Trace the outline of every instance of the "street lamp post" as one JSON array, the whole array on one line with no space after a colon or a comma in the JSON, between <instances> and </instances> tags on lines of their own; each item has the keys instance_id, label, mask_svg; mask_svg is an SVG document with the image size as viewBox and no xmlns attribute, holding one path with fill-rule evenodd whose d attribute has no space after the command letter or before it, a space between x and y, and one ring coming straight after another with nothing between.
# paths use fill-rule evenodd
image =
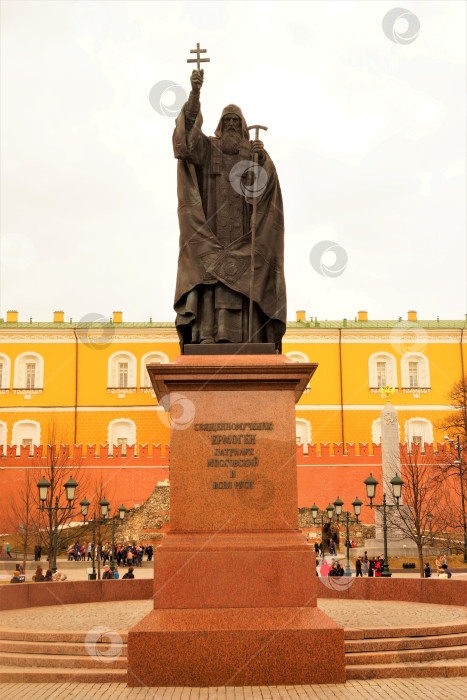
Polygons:
<instances>
[{"instance_id":1,"label":"street lamp post","mask_svg":"<svg viewBox=\"0 0 467 700\"><path fill-rule=\"evenodd\" d=\"M67 512L71 517L71 512L76 490L78 483L71 477L64 485L66 497L68 505L64 507L59 507L59 495L55 496L55 505L45 506L51 484L44 476L37 484L39 492L39 499L41 503L38 509L41 511L47 511L54 514L53 549L53 555L52 572L56 574L57 568L56 564L57 552L58 528L58 512L61 511ZM81 501L81 513L84 517L83 504Z\"/></svg>"},{"instance_id":2,"label":"street lamp post","mask_svg":"<svg viewBox=\"0 0 467 700\"><path fill-rule=\"evenodd\" d=\"M397 474L390 482L392 487L394 497L396 500L396 504L387 504L386 499L386 495L383 491L383 504L373 504L373 500L378 482L370 472L370 476L364 480L368 497L370 500L370 504L366 506L372 508L383 508L383 527L384 549L384 562L382 574L382 577L391 577L392 575L389 569L387 549L387 526L386 509L393 508L399 508L399 500L401 497L403 481Z\"/></svg>"},{"instance_id":3,"label":"street lamp post","mask_svg":"<svg viewBox=\"0 0 467 700\"><path fill-rule=\"evenodd\" d=\"M432 520L433 516L431 512L427 514L427 517L429 521L430 537L430 544L432 548L434 544L433 538L432 527Z\"/></svg>"},{"instance_id":4,"label":"street lamp post","mask_svg":"<svg viewBox=\"0 0 467 700\"><path fill-rule=\"evenodd\" d=\"M355 522L350 519L352 515L349 511L343 511L342 509L344 502L338 497L334 502L335 510L338 524L340 516L344 514L346 517L346 560L345 577L351 577L350 558L349 554L350 546L350 542L349 523L354 522L359 523L358 519L361 512L362 501L357 497L352 504L355 518Z\"/></svg>"}]
</instances>

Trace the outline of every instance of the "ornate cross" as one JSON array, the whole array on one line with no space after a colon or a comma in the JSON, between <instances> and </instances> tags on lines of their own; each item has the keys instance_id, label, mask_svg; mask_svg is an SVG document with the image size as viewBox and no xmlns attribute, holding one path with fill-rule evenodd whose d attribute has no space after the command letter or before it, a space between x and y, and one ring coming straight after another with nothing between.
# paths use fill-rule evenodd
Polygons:
<instances>
[{"instance_id":1,"label":"ornate cross","mask_svg":"<svg viewBox=\"0 0 467 700\"><path fill-rule=\"evenodd\" d=\"M200 49L200 45L201 44L197 43L196 48L189 51L191 52L189 53L196 54L196 59L187 59L187 63L197 63L197 69L199 72L200 68L200 63L203 62L210 62L210 58L201 58L200 55L201 53L205 53L208 51L205 49Z\"/></svg>"}]
</instances>

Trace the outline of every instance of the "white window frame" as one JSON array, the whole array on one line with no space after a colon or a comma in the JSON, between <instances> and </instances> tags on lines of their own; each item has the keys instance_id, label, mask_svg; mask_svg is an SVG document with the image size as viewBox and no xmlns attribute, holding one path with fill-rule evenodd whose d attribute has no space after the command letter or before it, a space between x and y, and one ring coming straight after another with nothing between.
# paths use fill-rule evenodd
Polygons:
<instances>
[{"instance_id":1,"label":"white window frame","mask_svg":"<svg viewBox=\"0 0 467 700\"><path fill-rule=\"evenodd\" d=\"M397 389L398 385L397 370L397 362L395 356L387 352L381 351L372 354L369 358L368 362L369 380L369 387L372 392L377 393L380 391L381 387L378 386L378 373L377 362L386 362L386 384Z\"/></svg>"},{"instance_id":2,"label":"white window frame","mask_svg":"<svg viewBox=\"0 0 467 700\"><path fill-rule=\"evenodd\" d=\"M5 453L5 449L7 445L7 437L8 433L7 428L7 423L3 421L0 421L0 455L6 454Z\"/></svg>"},{"instance_id":3,"label":"white window frame","mask_svg":"<svg viewBox=\"0 0 467 700\"><path fill-rule=\"evenodd\" d=\"M3 390L4 392L8 392L10 388L11 366L11 362L10 357L3 353L0 353L0 363L3 365L2 370L0 384L0 390Z\"/></svg>"},{"instance_id":4,"label":"white window frame","mask_svg":"<svg viewBox=\"0 0 467 700\"><path fill-rule=\"evenodd\" d=\"M152 351L147 353L143 356L141 360L140 375L140 385L141 389L146 389L153 390L149 375L146 368L147 365L153 363L167 364L170 362L169 358L165 353L161 352Z\"/></svg>"},{"instance_id":5,"label":"white window frame","mask_svg":"<svg viewBox=\"0 0 467 700\"><path fill-rule=\"evenodd\" d=\"M16 389L27 392L39 392L43 390L44 378L44 360L42 356L34 352L25 352L16 357L14 368L14 376L13 389ZM27 365L33 363L36 365L35 372L35 384L34 388L27 388Z\"/></svg>"},{"instance_id":6,"label":"white window frame","mask_svg":"<svg viewBox=\"0 0 467 700\"><path fill-rule=\"evenodd\" d=\"M109 423L108 430L108 435L109 455L113 455L114 448L119 446L118 440L127 439L126 446L130 446L134 445L136 449L136 425L133 420L125 418L117 418ZM124 426L126 430L121 430ZM125 455L126 453L126 447L125 449Z\"/></svg>"},{"instance_id":7,"label":"white window frame","mask_svg":"<svg viewBox=\"0 0 467 700\"><path fill-rule=\"evenodd\" d=\"M419 392L420 390L429 391L431 387L430 380L430 371L428 358L423 353L414 352L410 353L407 353L401 357L401 385L402 389L413 393ZM410 384L409 362L418 362L418 386L413 388Z\"/></svg>"},{"instance_id":8,"label":"white window frame","mask_svg":"<svg viewBox=\"0 0 467 700\"><path fill-rule=\"evenodd\" d=\"M108 358L108 367L107 388L125 392L130 389L136 390L137 385L137 361L135 355L130 352L121 350L114 353ZM128 374L127 387L119 387L119 363L128 363Z\"/></svg>"},{"instance_id":9,"label":"white window frame","mask_svg":"<svg viewBox=\"0 0 467 700\"><path fill-rule=\"evenodd\" d=\"M129 368L129 364L127 361L123 362L119 359L118 364L118 371L117 369L118 379L117 377L118 385L117 383L118 388L128 388Z\"/></svg>"},{"instance_id":10,"label":"white window frame","mask_svg":"<svg viewBox=\"0 0 467 700\"><path fill-rule=\"evenodd\" d=\"M308 454L308 444L311 444L311 424L308 420L301 418L296 418L296 444L298 445L303 444L303 454ZM303 432L303 435L299 434Z\"/></svg>"},{"instance_id":11,"label":"white window frame","mask_svg":"<svg viewBox=\"0 0 467 700\"><path fill-rule=\"evenodd\" d=\"M410 419L405 422L405 441L409 448L409 452L412 442L412 437L421 435L422 439L421 441L422 451L424 450L424 443L432 444L434 439L433 432L433 425L430 420L420 417L416 417Z\"/></svg>"},{"instance_id":12,"label":"white window frame","mask_svg":"<svg viewBox=\"0 0 467 700\"><path fill-rule=\"evenodd\" d=\"M309 357L305 353L298 351L289 351L285 355L294 362L299 363L310 363ZM303 392L305 394L310 393L310 382L308 382Z\"/></svg>"},{"instance_id":13,"label":"white window frame","mask_svg":"<svg viewBox=\"0 0 467 700\"><path fill-rule=\"evenodd\" d=\"M409 388L420 388L420 364L418 360L410 360L408 363L408 372Z\"/></svg>"},{"instance_id":14,"label":"white window frame","mask_svg":"<svg viewBox=\"0 0 467 700\"><path fill-rule=\"evenodd\" d=\"M37 369L37 362L25 362L25 372L26 384L25 388L30 389L35 389Z\"/></svg>"},{"instance_id":15,"label":"white window frame","mask_svg":"<svg viewBox=\"0 0 467 700\"><path fill-rule=\"evenodd\" d=\"M377 388L385 387L388 383L387 377L388 375L388 363L384 359L380 361L376 361ZM380 380L380 370L384 368L381 374L385 377Z\"/></svg>"},{"instance_id":16,"label":"white window frame","mask_svg":"<svg viewBox=\"0 0 467 700\"><path fill-rule=\"evenodd\" d=\"M33 450L34 446L39 446L41 443L41 427L39 422L28 419L14 422L12 430L12 445L16 445L17 456L20 456L20 447L23 443L23 440L32 440L32 448L29 453L33 455ZM23 429L27 427L28 429L25 436L23 433Z\"/></svg>"},{"instance_id":17,"label":"white window frame","mask_svg":"<svg viewBox=\"0 0 467 700\"><path fill-rule=\"evenodd\" d=\"M373 421L371 428L372 434L372 443L377 444L381 444L381 436L382 432L381 425L381 418L378 418Z\"/></svg>"}]
</instances>

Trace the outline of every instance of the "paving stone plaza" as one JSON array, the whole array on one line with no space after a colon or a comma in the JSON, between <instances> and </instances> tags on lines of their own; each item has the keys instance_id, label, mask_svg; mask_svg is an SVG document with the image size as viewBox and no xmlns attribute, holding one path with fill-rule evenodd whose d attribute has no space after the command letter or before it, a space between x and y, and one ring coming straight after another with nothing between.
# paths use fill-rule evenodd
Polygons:
<instances>
[{"instance_id":1,"label":"paving stone plaza","mask_svg":"<svg viewBox=\"0 0 467 700\"><path fill-rule=\"evenodd\" d=\"M71 698L78 700L91 698L121 700L208 700L306 700L323 699L336 697L353 699L358 697L372 699L383 695L389 699L411 698L465 700L467 689L467 682L465 678L418 678L413 679L396 679L365 681L348 681L345 686L332 684L309 686L204 688L127 688L125 684L81 684L77 683L59 684L47 683L43 684L19 683L2 685L2 700L14 700L25 695L30 700L67 700Z\"/></svg>"},{"instance_id":2,"label":"paving stone plaza","mask_svg":"<svg viewBox=\"0 0 467 700\"><path fill-rule=\"evenodd\" d=\"M0 629L14 629L70 631L86 631L95 626L106 626L118 631L127 631L152 609L153 605L152 599L143 601L118 601L110 603L95 603L68 605L53 608L47 607L0 612ZM467 621L467 609L463 607L382 601L371 601L318 599L318 607L340 624L346 628L391 627L444 624Z\"/></svg>"}]
</instances>

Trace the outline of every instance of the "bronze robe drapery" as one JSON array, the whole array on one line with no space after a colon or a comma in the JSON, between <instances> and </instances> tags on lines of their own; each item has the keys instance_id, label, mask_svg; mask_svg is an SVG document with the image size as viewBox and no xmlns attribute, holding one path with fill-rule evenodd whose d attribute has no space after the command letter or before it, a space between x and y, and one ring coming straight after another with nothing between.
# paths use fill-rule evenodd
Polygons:
<instances>
[{"instance_id":1,"label":"bronze robe drapery","mask_svg":"<svg viewBox=\"0 0 467 700\"><path fill-rule=\"evenodd\" d=\"M228 155L221 151L221 121L213 137L207 137L201 132L202 116L199 110L191 128L187 128L185 105L177 119L173 138L174 154L178 161L177 182L180 248L174 307L177 313L176 324L182 350L185 343L214 342L244 342L248 340L248 306L250 283L250 263L251 241L250 221L253 199L237 192L228 179L232 168L239 161L252 161L247 126L239 108L232 105L223 112L236 110L242 120L243 141L238 154ZM274 342L279 352L286 321L286 295L283 269L284 235L282 200L278 178L272 160L266 154L261 166L266 174L264 191L257 197L257 220L255 254L253 337L253 342Z\"/></svg>"}]
</instances>

